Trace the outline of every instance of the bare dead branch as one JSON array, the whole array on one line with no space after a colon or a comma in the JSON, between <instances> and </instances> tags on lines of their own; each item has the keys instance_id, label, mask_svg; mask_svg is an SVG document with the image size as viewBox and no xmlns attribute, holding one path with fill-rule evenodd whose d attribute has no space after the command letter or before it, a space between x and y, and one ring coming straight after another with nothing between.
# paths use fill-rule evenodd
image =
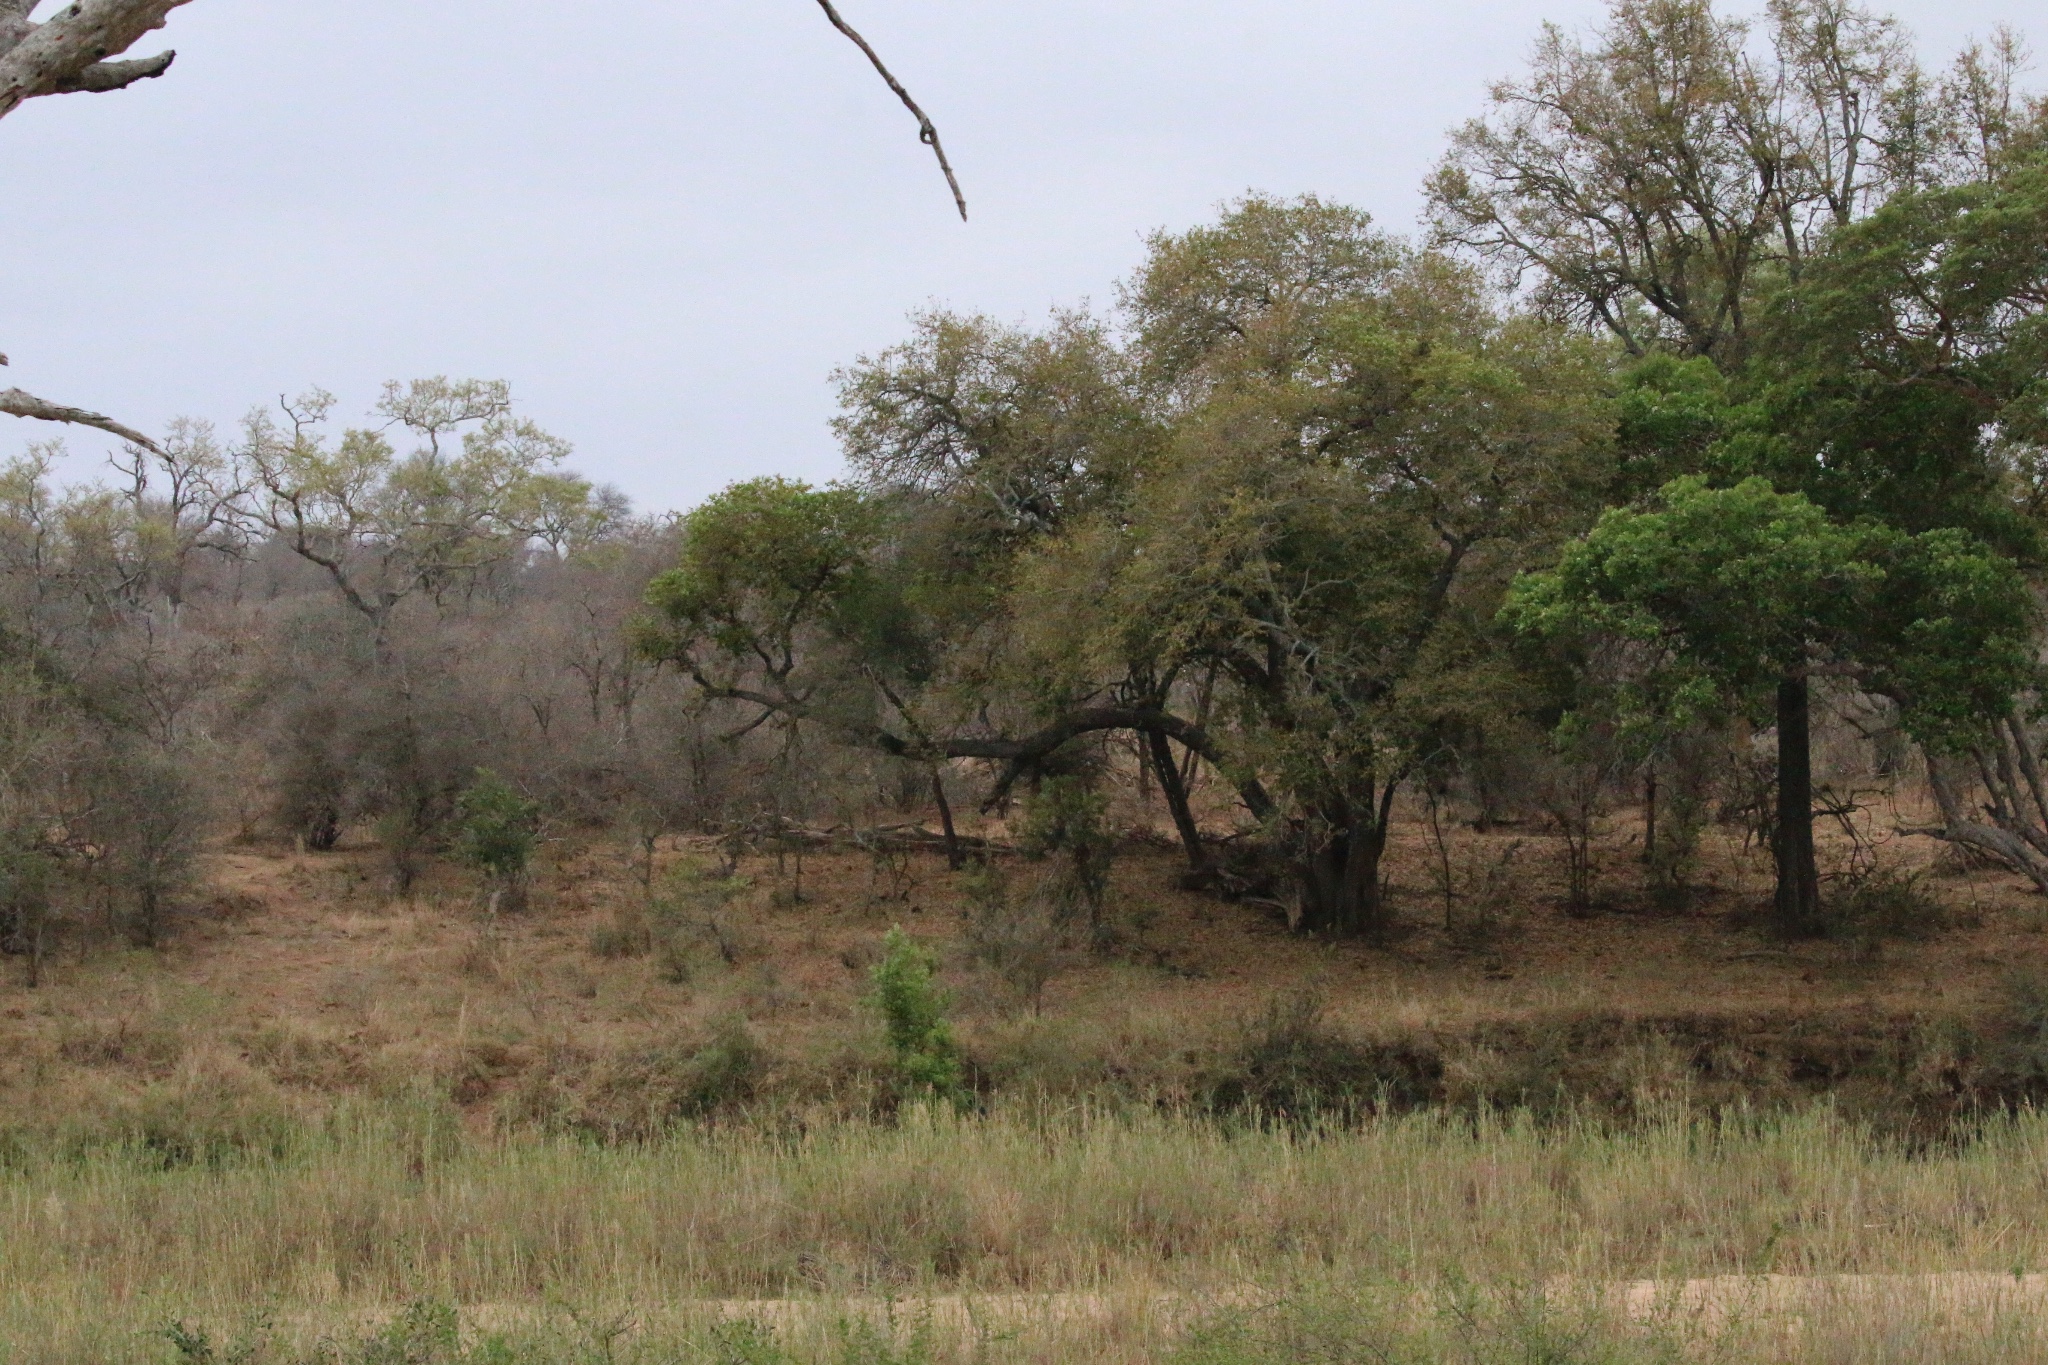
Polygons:
<instances>
[{"instance_id":1,"label":"bare dead branch","mask_svg":"<svg viewBox=\"0 0 2048 1365\"><path fill-rule=\"evenodd\" d=\"M49 93L104 93L123 89L140 80L158 77L168 70L175 58L175 52L167 51L151 58L125 61L96 63L57 83Z\"/></svg>"},{"instance_id":2,"label":"bare dead branch","mask_svg":"<svg viewBox=\"0 0 2048 1365\"><path fill-rule=\"evenodd\" d=\"M844 20L830 0L819 0L819 4L832 24L864 53L889 87L918 121L920 140L933 150L955 200L962 221L967 221L968 212L961 187L944 151L936 127L906 89L888 69L873 47Z\"/></svg>"},{"instance_id":3,"label":"bare dead branch","mask_svg":"<svg viewBox=\"0 0 2048 1365\"><path fill-rule=\"evenodd\" d=\"M18 388L0 389L0 412L22 418L87 426L102 430L158 455L163 453L157 443L150 438L106 416L83 409L53 404L29 394Z\"/></svg>"},{"instance_id":4,"label":"bare dead branch","mask_svg":"<svg viewBox=\"0 0 2048 1365\"><path fill-rule=\"evenodd\" d=\"M33 6L28 0L5 0L0 5L0 117L6 116L28 99L53 94L112 91L163 74L175 59L174 51L136 61L112 61L150 31L164 27L169 11L190 0L76 0L43 24L35 24L26 17Z\"/></svg>"}]
</instances>

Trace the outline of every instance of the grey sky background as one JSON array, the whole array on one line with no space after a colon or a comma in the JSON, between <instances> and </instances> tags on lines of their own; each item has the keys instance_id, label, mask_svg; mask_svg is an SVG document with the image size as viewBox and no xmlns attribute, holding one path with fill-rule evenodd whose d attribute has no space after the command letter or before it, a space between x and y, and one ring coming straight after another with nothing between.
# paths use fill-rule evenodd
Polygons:
<instances>
[{"instance_id":1,"label":"grey sky background","mask_svg":"<svg viewBox=\"0 0 2048 1365\"><path fill-rule=\"evenodd\" d=\"M934 302L1017 320L1088 298L1107 303L1153 228L1190 226L1242 191L1313 192L1368 208L1384 227L1409 230L1446 129L1481 110L1488 81L1517 71L1543 20L1587 26L1601 7L1590 0L1297 0L839 0L939 124L975 215L964 227L909 117L810 0L616 0L604 5L477 0L193 0L160 36L181 55L168 77L119 94L38 99L0 126L0 325L9 383L150 428L183 413L230 425L251 406L317 382L339 395L344 417L364 414L383 380L439 373L509 378L524 410L577 445L576 467L652 510L687 507L733 479L774 472L823 481L840 470L829 430L832 368L902 338L906 313ZM2001 22L2026 29L2039 0L1907 0L1894 6L1932 63ZM111 442L73 429L67 475L89 479ZM57 430L9 420L0 425L0 456Z\"/></svg>"}]
</instances>

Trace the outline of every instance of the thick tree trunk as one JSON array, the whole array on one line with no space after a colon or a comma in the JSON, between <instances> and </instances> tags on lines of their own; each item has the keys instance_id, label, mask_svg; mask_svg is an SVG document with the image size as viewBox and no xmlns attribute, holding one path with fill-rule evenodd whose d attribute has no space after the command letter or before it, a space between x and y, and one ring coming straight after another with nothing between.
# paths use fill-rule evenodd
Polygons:
<instances>
[{"instance_id":1,"label":"thick tree trunk","mask_svg":"<svg viewBox=\"0 0 2048 1365\"><path fill-rule=\"evenodd\" d=\"M1207 869L1207 854L1202 844L1198 826L1192 814L1187 791L1179 766L1174 760L1168 736L1154 729L1146 734L1151 765L1186 853L1192 871L1199 873Z\"/></svg>"},{"instance_id":2,"label":"thick tree trunk","mask_svg":"<svg viewBox=\"0 0 2048 1365\"><path fill-rule=\"evenodd\" d=\"M1320 848L1309 853L1300 867L1300 911L1296 926L1300 932L1346 938L1382 938L1391 926L1382 891L1380 868L1386 844L1386 826L1383 818L1363 827L1354 826L1337 832Z\"/></svg>"},{"instance_id":3,"label":"thick tree trunk","mask_svg":"<svg viewBox=\"0 0 2048 1365\"><path fill-rule=\"evenodd\" d=\"M1821 907L1813 836L1810 713L1810 686L1804 676L1787 678L1779 684L1777 703L1777 791L1774 845L1777 879L1773 913L1778 930L1790 936L1810 935L1818 930Z\"/></svg>"}]
</instances>

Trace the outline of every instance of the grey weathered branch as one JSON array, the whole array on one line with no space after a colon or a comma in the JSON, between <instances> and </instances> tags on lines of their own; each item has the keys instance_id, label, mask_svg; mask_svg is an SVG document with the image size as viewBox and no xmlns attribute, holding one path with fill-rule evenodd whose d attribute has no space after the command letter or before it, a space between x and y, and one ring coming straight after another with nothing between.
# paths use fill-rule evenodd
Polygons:
<instances>
[{"instance_id":1,"label":"grey weathered branch","mask_svg":"<svg viewBox=\"0 0 2048 1365\"><path fill-rule=\"evenodd\" d=\"M888 86L918 121L920 140L933 150L955 200L956 206L963 221L967 221L968 213L963 193L954 171L944 151L935 125L914 100L907 90L888 69L872 46L844 20L830 0L817 0L833 26L860 48Z\"/></svg>"},{"instance_id":2,"label":"grey weathered branch","mask_svg":"<svg viewBox=\"0 0 2048 1365\"><path fill-rule=\"evenodd\" d=\"M1939 757L1930 753L1928 763L1929 785L1943 820L1939 826L1907 831L1929 836L1974 850L2028 877L2038 889L2048 894L2048 858L2015 831L1973 818L1963 794Z\"/></svg>"},{"instance_id":3,"label":"grey weathered branch","mask_svg":"<svg viewBox=\"0 0 2048 1365\"><path fill-rule=\"evenodd\" d=\"M155 441L137 431L101 414L78 408L54 404L38 398L18 388L0 389L0 412L22 418L87 426L105 431L160 456L163 452Z\"/></svg>"},{"instance_id":4,"label":"grey weathered branch","mask_svg":"<svg viewBox=\"0 0 2048 1365\"><path fill-rule=\"evenodd\" d=\"M190 0L76 0L39 25L27 18L36 0L0 0L0 118L10 113L28 99L55 94L112 91L163 74L175 58L174 51L139 60L113 61L150 31L164 27L169 12Z\"/></svg>"}]
</instances>

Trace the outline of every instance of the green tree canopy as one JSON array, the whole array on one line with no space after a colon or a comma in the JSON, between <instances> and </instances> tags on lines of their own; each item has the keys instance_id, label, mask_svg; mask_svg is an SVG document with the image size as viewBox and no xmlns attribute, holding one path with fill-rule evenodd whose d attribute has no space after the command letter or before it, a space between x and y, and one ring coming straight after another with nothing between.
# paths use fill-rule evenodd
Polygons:
<instances>
[{"instance_id":1,"label":"green tree canopy","mask_svg":"<svg viewBox=\"0 0 2048 1365\"><path fill-rule=\"evenodd\" d=\"M1743 711L1777 720L1781 748L1805 743L1804 688L1789 707L1785 690L1816 675L1836 675L1897 703L1906 728L1929 745L1952 748L1983 728L2033 676L2031 595L2014 562L1952 526L1914 534L1878 521L1840 524L1801 494L1777 492L1761 477L1718 489L1697 475L1667 483L1649 508L1609 509L1589 533L1568 547L1555 568L1518 579L1503 612L1520 629L1555 638L1610 637L1638 648L1637 704L1665 716ZM1817 888L1802 885L1801 867L1811 867L1810 786L1785 782L1781 771L1778 825L1781 928L1807 931L1817 908Z\"/></svg>"}]
</instances>

